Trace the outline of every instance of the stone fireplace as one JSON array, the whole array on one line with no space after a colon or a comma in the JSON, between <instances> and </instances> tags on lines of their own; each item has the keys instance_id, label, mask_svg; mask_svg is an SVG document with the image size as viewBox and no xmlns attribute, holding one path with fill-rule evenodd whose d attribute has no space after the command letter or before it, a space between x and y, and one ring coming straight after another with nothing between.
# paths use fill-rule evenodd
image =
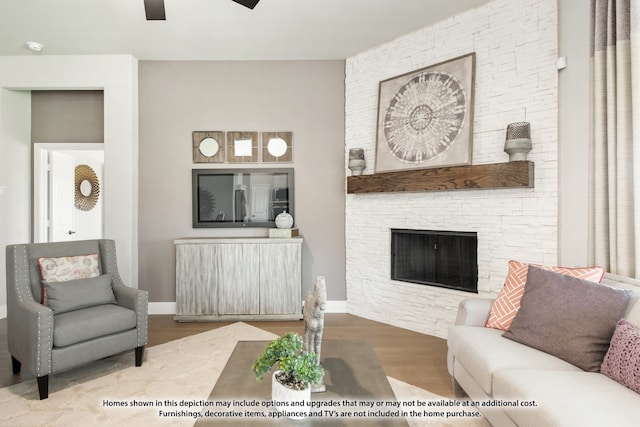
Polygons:
<instances>
[{"instance_id":1,"label":"stone fireplace","mask_svg":"<svg viewBox=\"0 0 640 427\"><path fill-rule=\"evenodd\" d=\"M555 0L526 1L497 0L402 37L348 59L345 68L345 175L351 175L347 165L349 148L360 148L364 150L367 165L362 176L375 174L377 110L379 82L471 52L476 52L475 91L472 165L498 164L510 161L504 150L506 124L521 121L530 121L533 148L528 157L535 169L532 188L461 189L432 191L374 192L363 194L346 194L345 213L347 309L352 314L401 327L445 338L448 328L454 323L459 302L476 295L456 287L442 287L391 278L392 229L411 230L462 230L476 232L477 264L477 295L482 298L495 298L504 283L510 259L550 265L557 264L558 214L558 175L557 70L552 66L557 56L557 4Z\"/></svg>"},{"instance_id":2,"label":"stone fireplace","mask_svg":"<svg viewBox=\"0 0 640 427\"><path fill-rule=\"evenodd\" d=\"M469 292L477 293L477 233L473 232L442 231L405 229L391 229L391 279L393 280L459 290Z\"/></svg>"}]
</instances>

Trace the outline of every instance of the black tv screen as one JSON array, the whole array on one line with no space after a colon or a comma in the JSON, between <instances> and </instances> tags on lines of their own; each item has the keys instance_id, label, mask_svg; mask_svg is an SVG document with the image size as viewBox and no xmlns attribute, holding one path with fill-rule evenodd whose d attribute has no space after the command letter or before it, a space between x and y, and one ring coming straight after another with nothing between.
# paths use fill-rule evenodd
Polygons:
<instances>
[{"instance_id":1,"label":"black tv screen","mask_svg":"<svg viewBox=\"0 0 640 427\"><path fill-rule=\"evenodd\" d=\"M192 215L194 228L237 227L275 227L275 217L282 212L287 212L295 218L294 205L294 173L293 168L262 168L258 169L192 169Z\"/></svg>"}]
</instances>

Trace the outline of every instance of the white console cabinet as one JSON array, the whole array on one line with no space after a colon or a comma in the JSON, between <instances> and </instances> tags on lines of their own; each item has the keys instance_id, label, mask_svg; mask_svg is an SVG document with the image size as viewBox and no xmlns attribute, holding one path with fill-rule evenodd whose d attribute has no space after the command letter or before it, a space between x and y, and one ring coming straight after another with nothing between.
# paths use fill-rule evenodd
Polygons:
<instances>
[{"instance_id":1,"label":"white console cabinet","mask_svg":"<svg viewBox=\"0 0 640 427\"><path fill-rule=\"evenodd\" d=\"M178 321L249 320L293 320L302 318L301 256L302 237L290 238L205 238L179 239L174 241L176 252L176 315L174 319Z\"/></svg>"}]
</instances>

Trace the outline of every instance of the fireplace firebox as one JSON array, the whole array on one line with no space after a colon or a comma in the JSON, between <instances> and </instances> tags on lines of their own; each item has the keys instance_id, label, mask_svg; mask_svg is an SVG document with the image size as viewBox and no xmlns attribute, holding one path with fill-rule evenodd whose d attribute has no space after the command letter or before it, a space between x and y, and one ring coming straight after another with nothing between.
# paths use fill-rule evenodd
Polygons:
<instances>
[{"instance_id":1,"label":"fireplace firebox","mask_svg":"<svg viewBox=\"0 0 640 427\"><path fill-rule=\"evenodd\" d=\"M477 289L478 270L477 265L477 233L473 232L443 231L400 229L391 229L391 279L406 282L447 288L476 293Z\"/></svg>"}]
</instances>

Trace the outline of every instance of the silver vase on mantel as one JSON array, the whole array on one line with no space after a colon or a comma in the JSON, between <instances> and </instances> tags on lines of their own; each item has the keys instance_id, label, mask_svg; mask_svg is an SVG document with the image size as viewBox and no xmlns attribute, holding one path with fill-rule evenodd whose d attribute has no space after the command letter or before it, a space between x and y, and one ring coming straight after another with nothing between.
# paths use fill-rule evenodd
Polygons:
<instances>
[{"instance_id":1,"label":"silver vase on mantel","mask_svg":"<svg viewBox=\"0 0 640 427\"><path fill-rule=\"evenodd\" d=\"M366 163L364 155L364 149L360 148L354 148L349 150L349 158L348 167L351 171L353 176L363 175L361 174L366 166Z\"/></svg>"},{"instance_id":2,"label":"silver vase on mantel","mask_svg":"<svg viewBox=\"0 0 640 427\"><path fill-rule=\"evenodd\" d=\"M527 160L527 154L532 148L532 144L530 136L530 122L517 122L508 125L507 127L506 138L504 147L504 151L509 154L509 161L523 161Z\"/></svg>"}]
</instances>

